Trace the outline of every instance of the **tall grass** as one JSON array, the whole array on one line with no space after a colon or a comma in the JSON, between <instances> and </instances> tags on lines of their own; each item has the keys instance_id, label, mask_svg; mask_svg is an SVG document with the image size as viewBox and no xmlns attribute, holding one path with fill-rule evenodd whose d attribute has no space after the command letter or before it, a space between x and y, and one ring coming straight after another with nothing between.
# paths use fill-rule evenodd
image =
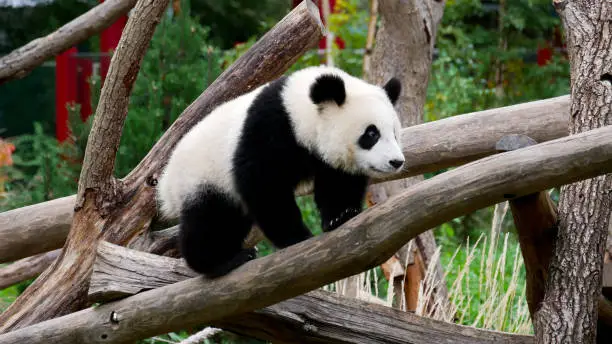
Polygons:
<instances>
[{"instance_id":1,"label":"tall grass","mask_svg":"<svg viewBox=\"0 0 612 344\"><path fill-rule=\"evenodd\" d=\"M420 285L416 314L438 320L492 330L521 334L532 334L533 330L526 301L524 267L520 248L516 242L511 244L510 233L501 234L501 226L508 209L508 202L495 205L493 220L488 234L482 234L472 245L468 236L465 246L459 245L446 263L442 281L438 278L434 268L440 260L442 247L438 246ZM359 289L355 297L367 301L385 305L391 307L394 298L392 282L384 292L375 287L380 285L380 269L376 268L352 277L358 280ZM347 295L346 279L323 287L324 290L333 291L341 295ZM447 283L449 290L449 303L439 297L434 293L441 283ZM406 311L405 297L401 295L400 309ZM405 270L407 262L403 262Z\"/></svg>"}]
</instances>

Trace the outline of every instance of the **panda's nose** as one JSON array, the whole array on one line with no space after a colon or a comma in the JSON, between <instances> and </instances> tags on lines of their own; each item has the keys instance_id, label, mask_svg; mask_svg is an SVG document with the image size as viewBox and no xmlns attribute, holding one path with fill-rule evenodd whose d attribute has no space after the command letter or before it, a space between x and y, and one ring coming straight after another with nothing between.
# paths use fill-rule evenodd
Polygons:
<instances>
[{"instance_id":1,"label":"panda's nose","mask_svg":"<svg viewBox=\"0 0 612 344\"><path fill-rule=\"evenodd\" d=\"M403 164L404 162L404 160L391 160L390 159L389 164L396 169L400 168Z\"/></svg>"}]
</instances>

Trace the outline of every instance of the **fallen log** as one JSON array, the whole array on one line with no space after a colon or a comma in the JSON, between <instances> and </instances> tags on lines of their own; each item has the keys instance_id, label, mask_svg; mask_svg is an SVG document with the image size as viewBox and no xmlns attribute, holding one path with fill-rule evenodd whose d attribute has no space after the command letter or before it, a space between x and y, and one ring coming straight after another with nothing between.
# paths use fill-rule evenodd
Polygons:
<instances>
[{"instance_id":1,"label":"fallen log","mask_svg":"<svg viewBox=\"0 0 612 344\"><path fill-rule=\"evenodd\" d=\"M320 290L316 290L259 310L215 321L209 325L252 337L274 342L291 343L361 343L365 344L386 343L425 344L450 342L459 344L510 343L532 343L532 337L478 329L434 320L417 316L413 314ZM139 292L178 282L198 275L186 266L182 259L169 258L132 250L105 242L99 246L92 276L89 294L91 301L98 302L132 295Z\"/></svg>"},{"instance_id":2,"label":"fallen log","mask_svg":"<svg viewBox=\"0 0 612 344\"><path fill-rule=\"evenodd\" d=\"M494 145L503 136L509 134L524 134L542 142L566 136L569 100L568 96L554 98L456 116L403 129L402 138L406 160L404 171L393 178L403 178L458 165L497 153ZM14 260L62 247L70 225L73 205L75 200L74 195L57 200L53 200L29 207L8 211L0 214L0 263ZM200 118L193 113L202 113L219 101L207 103L200 99L194 102L201 105L188 108L191 118ZM233 82L232 89L250 88L254 81L249 79L232 78ZM226 97L218 94L223 89L218 87L216 92L211 93L216 97ZM157 153L153 156L162 156ZM143 176L150 175L144 172ZM27 213L31 215L22 216Z\"/></svg>"},{"instance_id":3,"label":"fallen log","mask_svg":"<svg viewBox=\"0 0 612 344\"><path fill-rule=\"evenodd\" d=\"M221 278L210 280L203 277L197 277L141 293L125 299L84 310L0 335L0 344L22 342L35 343L115 343L131 341L206 323L262 308L296 296L379 265L409 240L429 229L463 214L506 200L603 174L612 172L612 125L590 131L485 158L439 175L410 187L404 192L375 207L370 208L332 232L326 233L248 263Z\"/></svg>"},{"instance_id":4,"label":"fallen log","mask_svg":"<svg viewBox=\"0 0 612 344\"><path fill-rule=\"evenodd\" d=\"M137 0L107 0L48 35L34 40L23 46L0 58L0 85L8 81L22 78L29 74L33 69L41 64L46 60L62 52L84 40L100 32L111 25L120 17L128 12L135 4Z\"/></svg>"}]
</instances>

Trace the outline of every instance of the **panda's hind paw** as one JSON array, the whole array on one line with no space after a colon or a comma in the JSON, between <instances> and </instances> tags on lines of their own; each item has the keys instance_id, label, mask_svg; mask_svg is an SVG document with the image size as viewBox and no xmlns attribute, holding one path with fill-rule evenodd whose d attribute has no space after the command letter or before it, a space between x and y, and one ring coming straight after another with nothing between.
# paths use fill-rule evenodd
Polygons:
<instances>
[{"instance_id":1,"label":"panda's hind paw","mask_svg":"<svg viewBox=\"0 0 612 344\"><path fill-rule=\"evenodd\" d=\"M241 251L235 256L230 260L224 263L205 273L206 277L211 278L217 278L228 274L232 271L244 264L256 258L258 252L256 247L248 248Z\"/></svg>"}]
</instances>

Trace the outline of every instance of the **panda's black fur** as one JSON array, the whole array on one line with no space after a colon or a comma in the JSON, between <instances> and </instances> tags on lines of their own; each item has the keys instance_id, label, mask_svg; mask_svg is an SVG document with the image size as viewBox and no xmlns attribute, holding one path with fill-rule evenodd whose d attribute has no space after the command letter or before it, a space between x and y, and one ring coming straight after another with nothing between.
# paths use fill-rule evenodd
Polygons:
<instances>
[{"instance_id":1,"label":"panda's black fur","mask_svg":"<svg viewBox=\"0 0 612 344\"><path fill-rule=\"evenodd\" d=\"M333 230L360 212L368 183L368 176L351 174L330 165L298 143L289 115L282 100L282 91L287 79L282 77L265 86L249 106L232 162L232 178L243 204L239 205L214 185L201 184L191 198L185 200L180 209L180 252L191 268L210 277L222 276L256 256L255 249L244 249L242 245L253 224L257 225L271 242L278 248L284 248L312 237L310 230L304 224L293 193L300 182L314 179L314 199L320 213L324 232ZM323 75L310 89L309 96L316 105L331 100L342 106L346 97L342 79L335 76ZM399 83L394 79L384 87L393 105L399 94Z\"/></svg>"}]
</instances>

